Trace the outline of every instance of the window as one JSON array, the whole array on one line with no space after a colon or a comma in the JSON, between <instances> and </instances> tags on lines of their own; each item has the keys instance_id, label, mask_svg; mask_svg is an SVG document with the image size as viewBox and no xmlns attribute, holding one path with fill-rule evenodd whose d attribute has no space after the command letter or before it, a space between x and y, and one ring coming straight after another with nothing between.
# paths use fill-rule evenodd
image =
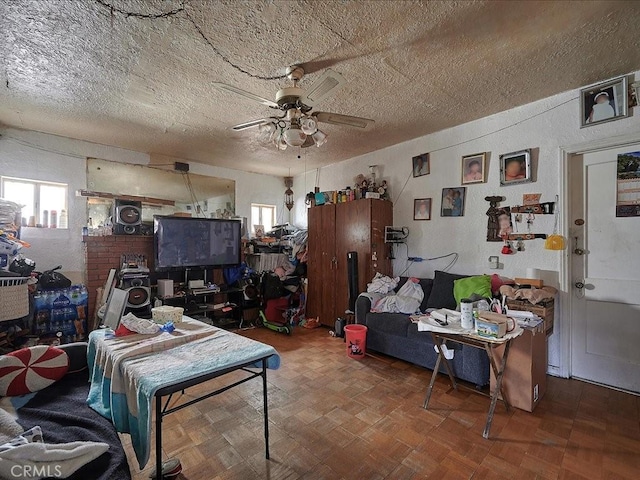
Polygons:
<instances>
[{"instance_id":1,"label":"window","mask_svg":"<svg viewBox=\"0 0 640 480\"><path fill-rule=\"evenodd\" d=\"M14 202L23 206L21 216L27 221L33 216L36 224L50 223L50 212L56 210L59 223L62 210L68 211L67 202L68 184L36 181L26 179L7 177L1 177L0 193L0 197ZM43 218L45 209L48 213L47 219Z\"/></svg>"},{"instance_id":2,"label":"window","mask_svg":"<svg viewBox=\"0 0 640 480\"><path fill-rule=\"evenodd\" d=\"M251 204L251 222L252 226L251 230L255 236L255 225L264 225L264 232L268 232L274 227L276 216L276 209L275 205L255 204Z\"/></svg>"}]
</instances>

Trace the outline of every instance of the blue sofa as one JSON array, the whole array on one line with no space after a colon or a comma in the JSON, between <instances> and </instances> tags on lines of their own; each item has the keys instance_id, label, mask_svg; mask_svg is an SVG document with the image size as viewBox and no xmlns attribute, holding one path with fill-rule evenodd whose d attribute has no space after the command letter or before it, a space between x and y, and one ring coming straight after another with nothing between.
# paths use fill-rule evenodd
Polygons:
<instances>
[{"instance_id":1,"label":"blue sofa","mask_svg":"<svg viewBox=\"0 0 640 480\"><path fill-rule=\"evenodd\" d=\"M434 370L437 357L431 335L427 332L419 332L416 325L409 320L409 315L392 313L371 313L371 302L369 298L361 295L357 298L355 311L356 323L367 326L366 348ZM479 388L489 384L490 374L490 366L486 351L452 342L447 347L454 351L454 358L449 362L456 377L472 383ZM420 284L425 294L420 310L424 311L428 308L456 308L456 302L453 296L453 281L467 276L436 271L433 279L420 279ZM397 290L407 281L407 277L401 277ZM445 367L441 364L440 371L446 373Z\"/></svg>"}]
</instances>

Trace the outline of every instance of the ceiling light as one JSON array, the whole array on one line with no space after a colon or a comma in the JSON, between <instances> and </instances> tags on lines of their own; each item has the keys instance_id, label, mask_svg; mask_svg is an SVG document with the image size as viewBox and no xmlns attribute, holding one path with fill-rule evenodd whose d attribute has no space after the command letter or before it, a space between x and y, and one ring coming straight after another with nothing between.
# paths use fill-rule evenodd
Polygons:
<instances>
[{"instance_id":1,"label":"ceiling light","mask_svg":"<svg viewBox=\"0 0 640 480\"><path fill-rule=\"evenodd\" d=\"M291 146L301 146L305 142L306 138L306 134L302 131L298 125L293 124L283 132L282 136L287 144Z\"/></svg>"},{"instance_id":2,"label":"ceiling light","mask_svg":"<svg viewBox=\"0 0 640 480\"><path fill-rule=\"evenodd\" d=\"M282 129L278 134L275 140L275 144L278 149L281 150L286 150L287 146L287 142L286 144L285 141Z\"/></svg>"},{"instance_id":3,"label":"ceiling light","mask_svg":"<svg viewBox=\"0 0 640 480\"><path fill-rule=\"evenodd\" d=\"M319 147L326 143L328 135L321 131L322 130L318 130L311 136L314 140L317 147Z\"/></svg>"},{"instance_id":4,"label":"ceiling light","mask_svg":"<svg viewBox=\"0 0 640 480\"><path fill-rule=\"evenodd\" d=\"M317 123L315 119L310 116L304 116L299 121L302 132L308 135L313 135L317 130Z\"/></svg>"},{"instance_id":5,"label":"ceiling light","mask_svg":"<svg viewBox=\"0 0 640 480\"><path fill-rule=\"evenodd\" d=\"M265 144L272 142L275 138L276 131L276 127L274 123L267 123L259 126L258 129L259 130L258 141Z\"/></svg>"}]
</instances>

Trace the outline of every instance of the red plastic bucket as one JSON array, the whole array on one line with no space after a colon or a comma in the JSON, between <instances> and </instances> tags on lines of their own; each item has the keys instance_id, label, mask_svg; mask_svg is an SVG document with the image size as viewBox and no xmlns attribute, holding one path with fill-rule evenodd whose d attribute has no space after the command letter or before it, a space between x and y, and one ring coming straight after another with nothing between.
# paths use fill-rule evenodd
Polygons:
<instances>
[{"instance_id":1,"label":"red plastic bucket","mask_svg":"<svg viewBox=\"0 0 640 480\"><path fill-rule=\"evenodd\" d=\"M361 359L365 356L366 348L366 339L367 327L359 324L352 324L344 326L347 348L347 354L350 358L357 359Z\"/></svg>"}]
</instances>

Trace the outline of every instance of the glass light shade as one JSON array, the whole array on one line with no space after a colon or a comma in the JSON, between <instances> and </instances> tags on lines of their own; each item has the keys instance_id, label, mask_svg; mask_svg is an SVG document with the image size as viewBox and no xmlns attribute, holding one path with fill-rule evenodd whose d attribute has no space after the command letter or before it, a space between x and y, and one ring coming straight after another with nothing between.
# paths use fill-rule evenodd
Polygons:
<instances>
[{"instance_id":1,"label":"glass light shade","mask_svg":"<svg viewBox=\"0 0 640 480\"><path fill-rule=\"evenodd\" d=\"M287 146L287 142L286 144L285 141L282 130L280 131L277 136L275 140L275 144L278 149L281 150L286 150Z\"/></svg>"},{"instance_id":2,"label":"glass light shade","mask_svg":"<svg viewBox=\"0 0 640 480\"><path fill-rule=\"evenodd\" d=\"M268 143L273 141L276 131L276 126L272 123L266 123L268 124L263 124L258 127L259 133L258 137L258 141L262 143Z\"/></svg>"},{"instance_id":3,"label":"glass light shade","mask_svg":"<svg viewBox=\"0 0 640 480\"><path fill-rule=\"evenodd\" d=\"M320 130L318 130L311 136L314 140L317 147L319 147L326 143L328 137L329 136Z\"/></svg>"},{"instance_id":4,"label":"glass light shade","mask_svg":"<svg viewBox=\"0 0 640 480\"><path fill-rule=\"evenodd\" d=\"M301 128L302 132L308 135L313 135L317 130L317 123L314 118L309 116L305 116L299 121Z\"/></svg>"},{"instance_id":5,"label":"glass light shade","mask_svg":"<svg viewBox=\"0 0 640 480\"><path fill-rule=\"evenodd\" d=\"M284 140L288 145L293 146L300 146L304 143L306 139L306 135L300 129L297 125L291 125L288 129L283 132L283 136Z\"/></svg>"}]
</instances>

